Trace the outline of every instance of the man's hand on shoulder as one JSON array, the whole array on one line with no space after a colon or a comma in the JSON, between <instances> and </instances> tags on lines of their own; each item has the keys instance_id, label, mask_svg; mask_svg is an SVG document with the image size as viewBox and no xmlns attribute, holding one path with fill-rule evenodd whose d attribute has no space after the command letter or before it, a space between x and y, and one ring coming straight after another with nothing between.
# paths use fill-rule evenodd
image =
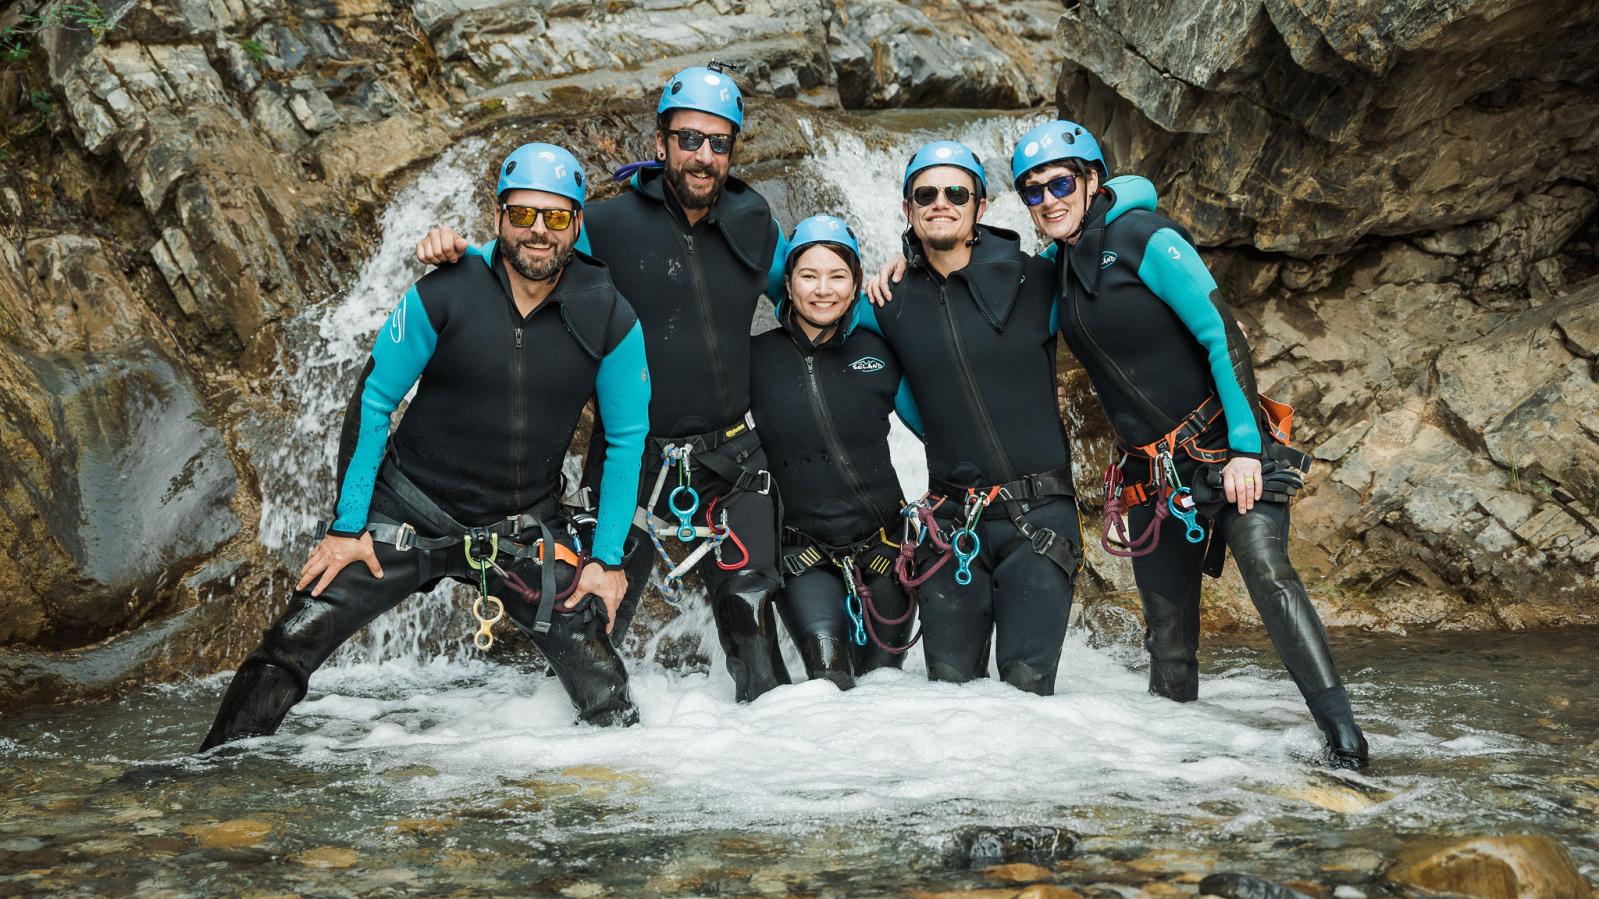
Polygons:
<instances>
[{"instance_id":1,"label":"man's hand on shoulder","mask_svg":"<svg viewBox=\"0 0 1599 899\"><path fill-rule=\"evenodd\" d=\"M459 261L467 251L470 243L447 226L440 226L433 229L416 245L416 257L422 264L439 265Z\"/></svg>"}]
</instances>

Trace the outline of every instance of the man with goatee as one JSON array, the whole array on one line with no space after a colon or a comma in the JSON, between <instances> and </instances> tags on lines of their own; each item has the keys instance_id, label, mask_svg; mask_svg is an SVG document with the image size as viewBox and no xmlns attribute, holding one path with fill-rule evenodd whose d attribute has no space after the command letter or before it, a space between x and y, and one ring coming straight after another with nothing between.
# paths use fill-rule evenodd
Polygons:
<instances>
[{"instance_id":1,"label":"man with goatee","mask_svg":"<svg viewBox=\"0 0 1599 899\"><path fill-rule=\"evenodd\" d=\"M584 219L585 178L579 161L559 146L535 143L515 149L499 167L497 240L473 257L430 273L407 290L379 333L347 409L340 441L334 518L302 568L289 606L235 675L202 750L243 737L271 734L306 692L309 677L339 645L383 612L449 578L478 589L479 646L492 645L492 623L503 612L541 648L586 723L621 726L638 721L621 661L607 636L627 589L621 553L632 516L648 419L650 384L640 323L601 263L574 248ZM579 554L576 528L559 516L560 470L582 410L592 396L605 418L605 475L587 561ZM414 385L415 395L391 435L390 418Z\"/></svg>"},{"instance_id":2,"label":"man with goatee","mask_svg":"<svg viewBox=\"0 0 1599 899\"><path fill-rule=\"evenodd\" d=\"M628 191L589 208L583 234L594 255L608 264L615 282L639 312L655 382L637 522L657 531L658 540L697 548L708 532L733 535L698 560L739 702L749 701L789 679L778 652L774 601L778 585L776 496L749 410L750 322L775 264L781 266L783 236L764 198L729 171L745 113L742 94L721 65L714 63L681 71L666 83L657 106L654 161L629 166ZM630 589L619 620L628 622L657 553L651 536L635 527L627 565ZM418 244L418 259L433 263L453 261L469 246L450 229L439 227ZM591 484L598 467L592 452L585 474ZM601 425L607 433L613 425L601 409Z\"/></svg>"}]
</instances>

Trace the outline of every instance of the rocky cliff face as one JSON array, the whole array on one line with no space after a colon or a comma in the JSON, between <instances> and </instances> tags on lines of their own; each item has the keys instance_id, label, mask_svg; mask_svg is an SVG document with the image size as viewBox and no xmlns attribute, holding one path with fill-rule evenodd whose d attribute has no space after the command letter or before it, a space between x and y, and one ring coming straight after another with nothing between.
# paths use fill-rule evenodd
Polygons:
<instances>
[{"instance_id":1,"label":"rocky cliff face","mask_svg":"<svg viewBox=\"0 0 1599 899\"><path fill-rule=\"evenodd\" d=\"M582 143L594 174L646 153L652 93L670 72L713 56L736 64L754 102L741 165L774 164L807 151L795 116L836 123L832 109L916 106L1035 107L1051 100L1106 136L1118 167L1154 178L1171 213L1194 227L1255 334L1264 383L1305 408L1301 427L1325 463L1298 516L1309 567L1329 578L1335 621L1373 625L1522 626L1573 620L1594 595L1594 292L1574 287L1594 274L1597 105L1586 64L1599 40L1595 5L1444 3L1406 12L1393 4L1173 3L1162 19L1122 2L1054 2L898 4L876 0L663 0L646 4L483 0L108 0L93 28L28 0L0 14L10 53L0 73L0 107L8 110L0 193L0 651L0 705L103 694L140 681L215 670L237 660L282 597L286 569L260 549L257 453L289 413L271 386L299 362L283 345L286 321L350 284L389 197L406 176L469 136L498 145L551 138ZM1126 590L1124 567L1095 563L1099 588ZM1235 587L1216 620L1247 618Z\"/></svg>"},{"instance_id":2,"label":"rocky cliff face","mask_svg":"<svg viewBox=\"0 0 1599 899\"><path fill-rule=\"evenodd\" d=\"M1263 389L1300 407L1297 436L1314 450L1320 466L1295 514L1306 569L1324 577L1333 622L1380 626L1519 627L1593 620L1599 595L1599 394L1593 337L1598 320L1599 86L1589 61L1599 50L1599 3L1302 3L1297 0L1171 3L1159 18L1120 0L1075 3L1061 21L1058 40L1072 50L1058 86L1061 112L1105 136L1115 169L1148 175L1161 187L1165 211L1192 227L1251 332Z\"/></svg>"},{"instance_id":3,"label":"rocky cliff face","mask_svg":"<svg viewBox=\"0 0 1599 899\"><path fill-rule=\"evenodd\" d=\"M270 445L287 410L271 384L300 361L283 351L284 325L293 315L339 292L370 248L378 216L399 179L466 137L486 134L496 146L546 137L580 144L597 173L646 153L653 93L670 72L715 56L737 65L756 106L740 159L745 166L802 153L794 111L825 117L838 106L1039 105L1051 94L1061 55L1050 39L1058 14L1048 2L973 8L961 5L835 4L804 0L733 4L712 0L639 4L465 0L289 2L282 0L106 0L103 19L34 0L0 12L7 59L0 75L0 103L7 111L0 217L0 447L0 705L103 694L142 680L215 670L236 661L279 603L287 570L259 547L260 490L252 454Z\"/></svg>"}]
</instances>

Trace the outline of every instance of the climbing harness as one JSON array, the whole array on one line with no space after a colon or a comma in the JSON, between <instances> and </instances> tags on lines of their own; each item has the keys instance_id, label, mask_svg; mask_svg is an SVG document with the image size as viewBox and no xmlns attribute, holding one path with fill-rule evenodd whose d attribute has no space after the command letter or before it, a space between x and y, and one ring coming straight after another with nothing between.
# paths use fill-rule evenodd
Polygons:
<instances>
[{"instance_id":1,"label":"climbing harness","mask_svg":"<svg viewBox=\"0 0 1599 899\"><path fill-rule=\"evenodd\" d=\"M750 489L766 495L772 490L769 471L749 469L742 464L760 445L754 437L752 417L747 412L743 419L727 429L689 437L653 441L659 445L660 470L646 504L636 509L633 524L647 534L658 558L666 570L661 583L662 596L669 605L680 608L685 597L684 576L710 554L722 571L740 570L749 564L749 551L730 526L726 506L740 493ZM705 504L702 526L695 523L695 515L701 511L701 495L692 482L695 467L705 468L734 485L731 490ZM681 562L674 562L663 541L674 537L681 545L699 541ZM663 493L675 523L654 513ZM736 562L724 559L724 547L729 542L741 556ZM675 470L676 484L669 493L664 489ZM720 452L732 448L732 458Z\"/></svg>"},{"instance_id":2,"label":"climbing harness","mask_svg":"<svg viewBox=\"0 0 1599 899\"><path fill-rule=\"evenodd\" d=\"M1161 524L1167 517L1175 517L1185 526L1185 540L1197 544L1206 540L1206 529L1198 522L1200 505L1191 487L1181 482L1174 459L1179 451L1203 465L1199 487L1210 501L1212 494L1220 496L1220 476L1213 469L1227 461L1229 449L1201 447L1200 440L1224 413L1219 399L1212 394L1167 434L1153 443L1123 449L1118 459L1114 452L1104 475L1106 523L1100 542L1106 551L1118 557L1135 558L1149 554L1158 548ZM1292 428L1293 408L1263 395L1258 397L1266 433L1271 442L1264 450L1268 458L1278 451L1272 446L1286 448ZM1154 516L1144 531L1135 538L1128 534L1125 515L1133 507L1155 501ZM1121 467L1134 456L1148 461L1151 471L1150 482L1124 485ZM1284 502L1298 486L1284 491ZM1204 481L1207 476L1217 481L1215 487ZM1297 460L1304 454L1289 450ZM1270 475L1263 467L1263 479Z\"/></svg>"},{"instance_id":3,"label":"climbing harness","mask_svg":"<svg viewBox=\"0 0 1599 899\"><path fill-rule=\"evenodd\" d=\"M919 632L906 644L896 646L885 641L877 633L877 626L894 627L910 620L917 610L914 592L907 587L907 609L897 617L889 617L877 609L864 572L880 577L894 575L902 578L900 560L906 544L894 542L888 537L886 528L881 528L866 540L841 548L826 547L818 541L795 529L786 528L783 537L784 546L803 545L803 549L783 555L781 565L788 577L796 577L824 562L830 562L840 571L845 587L845 612L851 623L851 642L864 647L869 641L888 653L899 654L906 652L920 640ZM915 538L907 526L913 552Z\"/></svg>"},{"instance_id":4,"label":"climbing harness","mask_svg":"<svg viewBox=\"0 0 1599 899\"><path fill-rule=\"evenodd\" d=\"M569 518L569 528L576 551L556 542L549 523L561 513L558 499L551 496L526 511L485 526L470 527L460 524L415 484L395 463L391 452L381 466L379 478L414 515L425 530L446 536L423 537L412 522L398 522L373 512L365 529L375 541L390 544L402 552L414 549L426 552L462 545L468 566L477 573L477 595L470 608L477 627L472 639L477 648L486 652L494 643L492 629L505 615L503 600L489 592L488 576L491 570L501 576L503 584L518 585L537 607L533 631L543 634L550 629L556 600L566 598L575 588L586 560L577 528L594 520L587 516ZM531 591L519 576L506 571L498 561L503 558L536 561L540 567L541 588ZM554 561L571 563L577 572L565 594L557 594L554 564L546 564L545 546L554 546ZM540 536L526 545L515 539L536 530ZM329 525L325 520L317 524L316 540L322 539Z\"/></svg>"}]
</instances>

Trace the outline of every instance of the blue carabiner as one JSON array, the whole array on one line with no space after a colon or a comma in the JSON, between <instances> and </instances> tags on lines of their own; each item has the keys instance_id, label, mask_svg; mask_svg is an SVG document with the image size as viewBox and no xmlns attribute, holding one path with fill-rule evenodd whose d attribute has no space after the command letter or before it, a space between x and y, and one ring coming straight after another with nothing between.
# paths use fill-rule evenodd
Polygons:
<instances>
[{"instance_id":1,"label":"blue carabiner","mask_svg":"<svg viewBox=\"0 0 1599 899\"><path fill-rule=\"evenodd\" d=\"M682 485L673 489L668 499L669 508L679 519L678 539L682 542L689 542L695 538L695 529L692 523L692 517L699 507L700 499L697 493L691 486ZM678 497L685 493L689 498L689 504L687 510L679 508Z\"/></svg>"},{"instance_id":2,"label":"blue carabiner","mask_svg":"<svg viewBox=\"0 0 1599 899\"><path fill-rule=\"evenodd\" d=\"M1197 544L1205 539L1205 529L1197 521L1198 513L1191 497L1191 489L1187 487L1180 487L1168 496L1168 505L1173 515L1179 519L1187 528L1185 536L1188 542ZM1178 501L1179 497L1186 499L1187 509L1179 508Z\"/></svg>"},{"instance_id":3,"label":"blue carabiner","mask_svg":"<svg viewBox=\"0 0 1599 899\"><path fill-rule=\"evenodd\" d=\"M957 584L962 586L969 585L972 580L970 565L980 552L981 546L981 540L976 531L968 528L962 528L954 532L950 543L951 549L956 559L957 565L954 579ZM962 536L970 539L970 550L961 549Z\"/></svg>"},{"instance_id":4,"label":"blue carabiner","mask_svg":"<svg viewBox=\"0 0 1599 899\"><path fill-rule=\"evenodd\" d=\"M856 646L865 646L867 642L867 634L865 629L864 614L860 598L852 587L847 590L845 598L845 609L852 626L851 640Z\"/></svg>"}]
</instances>

